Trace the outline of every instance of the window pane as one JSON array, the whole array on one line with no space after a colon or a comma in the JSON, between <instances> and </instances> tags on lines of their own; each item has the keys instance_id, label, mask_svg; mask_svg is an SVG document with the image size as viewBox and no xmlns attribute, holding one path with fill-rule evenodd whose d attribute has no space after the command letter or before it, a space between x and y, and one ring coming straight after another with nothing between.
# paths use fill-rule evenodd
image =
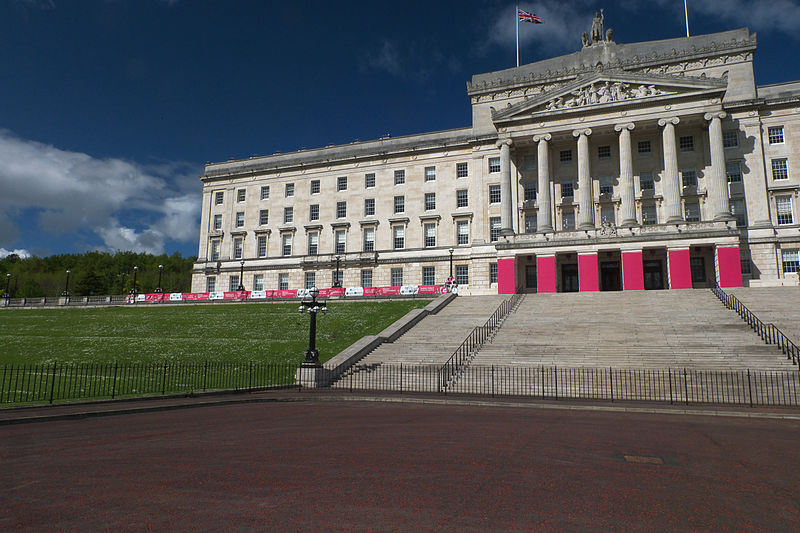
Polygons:
<instances>
[{"instance_id":1,"label":"window pane","mask_svg":"<svg viewBox=\"0 0 800 533\"><path fill-rule=\"evenodd\" d=\"M206 282L206 292L215 292L216 288L216 278L212 276L211 276L207 278Z\"/></svg>"},{"instance_id":2,"label":"window pane","mask_svg":"<svg viewBox=\"0 0 800 533\"><path fill-rule=\"evenodd\" d=\"M788 179L788 174L787 159L771 159L771 164L773 180L784 180Z\"/></svg>"},{"instance_id":3,"label":"window pane","mask_svg":"<svg viewBox=\"0 0 800 533\"><path fill-rule=\"evenodd\" d=\"M435 267L430 266L422 267L422 285L433 285L436 283L435 278Z\"/></svg>"},{"instance_id":4,"label":"window pane","mask_svg":"<svg viewBox=\"0 0 800 533\"><path fill-rule=\"evenodd\" d=\"M339 218L344 218L348 215L346 215L347 211L347 207L346 202L342 201L344 202L337 202L336 213L336 217Z\"/></svg>"},{"instance_id":5,"label":"window pane","mask_svg":"<svg viewBox=\"0 0 800 533\"><path fill-rule=\"evenodd\" d=\"M403 286L403 273L402 268L391 268L391 286Z\"/></svg>"},{"instance_id":6,"label":"window pane","mask_svg":"<svg viewBox=\"0 0 800 533\"><path fill-rule=\"evenodd\" d=\"M365 188L370 188L375 187L375 174L373 173L367 173L369 174L365 174Z\"/></svg>"},{"instance_id":7,"label":"window pane","mask_svg":"<svg viewBox=\"0 0 800 533\"><path fill-rule=\"evenodd\" d=\"M372 287L372 270L362 270L361 273L361 286L364 287Z\"/></svg>"},{"instance_id":8,"label":"window pane","mask_svg":"<svg viewBox=\"0 0 800 533\"><path fill-rule=\"evenodd\" d=\"M489 172L492 173L497 173L501 172L501 168L500 159L499 157L492 157L494 158L489 158Z\"/></svg>"},{"instance_id":9,"label":"window pane","mask_svg":"<svg viewBox=\"0 0 800 533\"><path fill-rule=\"evenodd\" d=\"M489 185L489 204L496 203L501 203L501 185Z\"/></svg>"},{"instance_id":10,"label":"window pane","mask_svg":"<svg viewBox=\"0 0 800 533\"><path fill-rule=\"evenodd\" d=\"M468 164L465 162L461 162L456 164L456 174L457 178L461 178L468 177Z\"/></svg>"},{"instance_id":11,"label":"window pane","mask_svg":"<svg viewBox=\"0 0 800 533\"><path fill-rule=\"evenodd\" d=\"M469 269L468 265L455 265L455 273L456 283L459 285L468 285L469 281Z\"/></svg>"},{"instance_id":12,"label":"window pane","mask_svg":"<svg viewBox=\"0 0 800 533\"><path fill-rule=\"evenodd\" d=\"M395 185L404 184L405 182L405 171L403 170L398 170L394 171L394 181Z\"/></svg>"},{"instance_id":13,"label":"window pane","mask_svg":"<svg viewBox=\"0 0 800 533\"><path fill-rule=\"evenodd\" d=\"M784 141L783 126L777 126L773 127L768 127L768 136L769 144L776 144L783 143Z\"/></svg>"},{"instance_id":14,"label":"window pane","mask_svg":"<svg viewBox=\"0 0 800 533\"><path fill-rule=\"evenodd\" d=\"M435 167L425 167L425 181L433 181L437 178L436 177Z\"/></svg>"},{"instance_id":15,"label":"window pane","mask_svg":"<svg viewBox=\"0 0 800 533\"><path fill-rule=\"evenodd\" d=\"M262 186L261 189L261 200L265 200L270 198L269 197L270 187L268 186Z\"/></svg>"}]
</instances>

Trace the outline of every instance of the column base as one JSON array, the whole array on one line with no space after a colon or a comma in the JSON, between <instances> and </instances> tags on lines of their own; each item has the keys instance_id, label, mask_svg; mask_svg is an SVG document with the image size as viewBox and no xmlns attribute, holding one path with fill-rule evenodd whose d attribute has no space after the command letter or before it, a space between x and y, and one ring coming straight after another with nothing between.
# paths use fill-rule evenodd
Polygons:
<instances>
[{"instance_id":1,"label":"column base","mask_svg":"<svg viewBox=\"0 0 800 533\"><path fill-rule=\"evenodd\" d=\"M620 225L620 227L625 227L625 228L638 226L638 224L637 220L633 219L628 219L630 220L624 220Z\"/></svg>"},{"instance_id":2,"label":"column base","mask_svg":"<svg viewBox=\"0 0 800 533\"><path fill-rule=\"evenodd\" d=\"M502 228L499 233L500 236L511 236L515 235L514 229L510 228Z\"/></svg>"},{"instance_id":3,"label":"column base","mask_svg":"<svg viewBox=\"0 0 800 533\"><path fill-rule=\"evenodd\" d=\"M545 227L537 228L536 234L537 233L553 233L554 231L553 227L551 226L543 226Z\"/></svg>"},{"instance_id":4,"label":"column base","mask_svg":"<svg viewBox=\"0 0 800 533\"><path fill-rule=\"evenodd\" d=\"M685 221L682 217L678 216L673 216L668 218L667 217L666 223L684 223Z\"/></svg>"},{"instance_id":5,"label":"column base","mask_svg":"<svg viewBox=\"0 0 800 533\"><path fill-rule=\"evenodd\" d=\"M592 230L597 229L595 225L591 223L586 222L580 224L577 229L582 230Z\"/></svg>"},{"instance_id":6,"label":"column base","mask_svg":"<svg viewBox=\"0 0 800 533\"><path fill-rule=\"evenodd\" d=\"M732 214L728 213L721 213L716 215L715 215L713 219L715 221L731 221L735 220L735 218Z\"/></svg>"}]
</instances>

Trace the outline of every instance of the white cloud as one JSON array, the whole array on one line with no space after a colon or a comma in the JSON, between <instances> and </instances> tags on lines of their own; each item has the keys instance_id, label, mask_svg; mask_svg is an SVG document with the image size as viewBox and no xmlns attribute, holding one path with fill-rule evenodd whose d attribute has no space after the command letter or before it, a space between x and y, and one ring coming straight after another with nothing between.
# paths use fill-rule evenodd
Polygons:
<instances>
[{"instance_id":1,"label":"white cloud","mask_svg":"<svg viewBox=\"0 0 800 533\"><path fill-rule=\"evenodd\" d=\"M714 0L693 1L689 0L688 4L690 31L693 24L693 14L705 15L728 22L733 27L741 27L745 26L755 31L779 31L797 39L800 34L800 6L796 0ZM659 5L676 8L676 3L672 0L655 0ZM680 14L683 19L683 6L680 2Z\"/></svg>"},{"instance_id":2,"label":"white cloud","mask_svg":"<svg viewBox=\"0 0 800 533\"><path fill-rule=\"evenodd\" d=\"M201 192L196 170L177 163L148 166L115 158L97 159L83 153L61 150L52 146L19 138L7 131L0 129L0 191L0 244L13 244L18 231L11 222L24 210L33 208L38 213L36 222L41 230L58 236L88 230L98 236L107 250L131 250L162 253L166 239L188 242L196 240ZM120 222L131 212L136 212L136 227L127 227Z\"/></svg>"},{"instance_id":3,"label":"white cloud","mask_svg":"<svg viewBox=\"0 0 800 533\"><path fill-rule=\"evenodd\" d=\"M23 259L29 258L32 254L28 250L24 249L20 249L8 250L4 248L0 248L0 259L6 258L10 255L14 254L18 256Z\"/></svg>"},{"instance_id":4,"label":"white cloud","mask_svg":"<svg viewBox=\"0 0 800 533\"><path fill-rule=\"evenodd\" d=\"M541 2L526 4L520 4L519 8L535 14L544 20L544 24L519 23L520 62L524 63L532 59L531 54L538 58L549 57L555 54L578 51L581 45L580 35L590 30L594 11L589 2L580 1L576 2L563 2L552 5ZM490 28L488 40L505 48L514 49L516 37L513 4L496 11L496 16Z\"/></svg>"}]
</instances>

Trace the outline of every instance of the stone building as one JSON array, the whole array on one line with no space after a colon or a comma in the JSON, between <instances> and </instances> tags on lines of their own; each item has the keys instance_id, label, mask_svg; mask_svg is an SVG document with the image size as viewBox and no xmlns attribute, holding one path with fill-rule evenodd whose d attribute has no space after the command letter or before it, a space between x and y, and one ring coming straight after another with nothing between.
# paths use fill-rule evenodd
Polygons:
<instances>
[{"instance_id":1,"label":"stone building","mask_svg":"<svg viewBox=\"0 0 800 533\"><path fill-rule=\"evenodd\" d=\"M744 28L715 34L631 44L616 44L608 31L605 40L588 41L575 53L501 71L475 75L467 86L473 114L472 127L209 164L205 168L199 255L193 274L193 291L252 290L335 286L336 276L344 287L439 284L453 271L462 290L474 294L522 291L625 290L750 285L796 285L800 261L800 171L800 81L756 87L752 68L757 37Z\"/></svg>"}]
</instances>

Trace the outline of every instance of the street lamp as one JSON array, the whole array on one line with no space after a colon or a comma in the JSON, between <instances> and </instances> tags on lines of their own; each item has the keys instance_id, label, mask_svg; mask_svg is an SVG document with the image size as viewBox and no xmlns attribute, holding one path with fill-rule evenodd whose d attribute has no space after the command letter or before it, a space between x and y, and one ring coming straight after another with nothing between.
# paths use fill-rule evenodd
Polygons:
<instances>
[{"instance_id":1,"label":"street lamp","mask_svg":"<svg viewBox=\"0 0 800 533\"><path fill-rule=\"evenodd\" d=\"M245 261L241 259L240 264L240 269L239 284L237 288L237 291L245 291L245 289L243 283L243 271L245 263Z\"/></svg>"},{"instance_id":2,"label":"street lamp","mask_svg":"<svg viewBox=\"0 0 800 533\"><path fill-rule=\"evenodd\" d=\"M70 269L66 270L66 279L65 288L63 292L62 296L65 297L65 301L67 301L70 295L69 292L69 278L71 273Z\"/></svg>"},{"instance_id":3,"label":"street lamp","mask_svg":"<svg viewBox=\"0 0 800 533\"><path fill-rule=\"evenodd\" d=\"M159 270L158 285L154 292L157 293L162 293L163 291L161 285L162 279L163 265L158 266Z\"/></svg>"},{"instance_id":4,"label":"street lamp","mask_svg":"<svg viewBox=\"0 0 800 533\"><path fill-rule=\"evenodd\" d=\"M132 299L134 304L136 301L136 283L138 270L138 266L134 266L133 268L134 272L133 281L133 285L131 290L130 293L133 297Z\"/></svg>"},{"instance_id":5,"label":"street lamp","mask_svg":"<svg viewBox=\"0 0 800 533\"><path fill-rule=\"evenodd\" d=\"M340 272L339 268L340 262L340 257L338 254L336 257L336 273L335 280L333 286L336 287L340 287L342 286L340 278Z\"/></svg>"},{"instance_id":6,"label":"street lamp","mask_svg":"<svg viewBox=\"0 0 800 533\"><path fill-rule=\"evenodd\" d=\"M448 250L450 255L449 260L449 278L453 278L453 256L454 250L452 247Z\"/></svg>"},{"instance_id":7,"label":"street lamp","mask_svg":"<svg viewBox=\"0 0 800 533\"><path fill-rule=\"evenodd\" d=\"M310 316L309 343L308 350L305 351L305 358L302 366L321 367L319 360L319 353L315 346L316 342L316 318L318 311L326 314L328 310L324 302L318 302L317 298L319 291L316 287L312 287L309 291L310 301L305 299L301 303L299 310L300 313L308 312ZM322 303L322 307L318 306Z\"/></svg>"},{"instance_id":8,"label":"street lamp","mask_svg":"<svg viewBox=\"0 0 800 533\"><path fill-rule=\"evenodd\" d=\"M10 280L12 276L11 273L7 273L7 283L5 293L6 306L8 306L9 305L10 295L9 291L10 287Z\"/></svg>"}]
</instances>

